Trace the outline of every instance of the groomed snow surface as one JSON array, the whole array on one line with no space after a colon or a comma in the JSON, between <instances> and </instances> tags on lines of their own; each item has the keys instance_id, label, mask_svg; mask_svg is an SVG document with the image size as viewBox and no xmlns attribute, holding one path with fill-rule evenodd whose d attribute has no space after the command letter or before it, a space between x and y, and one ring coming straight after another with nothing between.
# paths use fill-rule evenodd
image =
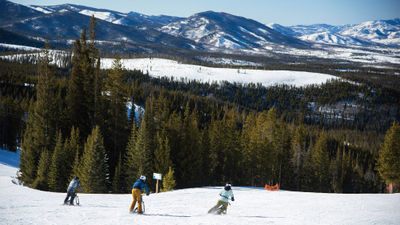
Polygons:
<instances>
[{"instance_id":1,"label":"groomed snow surface","mask_svg":"<svg viewBox=\"0 0 400 225\"><path fill-rule=\"evenodd\" d=\"M83 224L87 225L132 224L149 224L153 225L166 224L232 224L236 225L251 224L332 224L336 225L341 224L349 225L356 224L382 224L389 225L400 224L400 215L398 208L400 201L400 194L331 194L285 191L269 192L261 188L239 187L233 187L235 199L228 208L228 213L224 215L207 215L208 209L215 205L218 199L218 194L222 187L208 187L185 189L151 195L144 197L146 211L144 215L130 214L128 211L132 198L130 194L78 194L82 206L64 206L62 203L66 195L65 193L56 193L34 190L20 185L14 184L17 168L3 164L6 157L17 157L17 153L13 155L0 151L0 224L4 225L31 224L49 225L58 224Z\"/></svg>"},{"instance_id":2,"label":"groomed snow surface","mask_svg":"<svg viewBox=\"0 0 400 225\"><path fill-rule=\"evenodd\" d=\"M298 86L303 86L311 84L320 84L325 82L328 80L338 78L327 74L307 72L293 71L275 70L271 71L265 70L239 69L217 68L186 64L182 64L176 61L156 58L143 58L141 59L122 59L121 61L124 67L131 70L135 69L140 70L154 77L172 77L176 80L186 79L212 83L213 82L227 81L245 84L252 83L260 83L265 86L269 86L277 84L284 84ZM101 58L101 66L103 69L107 69L111 68L114 59L108 58Z\"/></svg>"}]
</instances>

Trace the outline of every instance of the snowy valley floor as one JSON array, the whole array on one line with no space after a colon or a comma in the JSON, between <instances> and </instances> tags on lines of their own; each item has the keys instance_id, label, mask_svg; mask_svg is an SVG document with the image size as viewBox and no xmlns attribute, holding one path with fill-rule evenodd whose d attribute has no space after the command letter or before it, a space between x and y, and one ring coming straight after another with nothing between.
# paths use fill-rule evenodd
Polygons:
<instances>
[{"instance_id":1,"label":"snowy valley floor","mask_svg":"<svg viewBox=\"0 0 400 225\"><path fill-rule=\"evenodd\" d=\"M400 215L398 208L400 201L400 194L328 194L285 191L269 192L260 188L238 187L233 187L235 199L228 208L228 214L223 216L213 215L207 215L207 210L216 204L221 187L209 187L186 189L151 195L144 198L146 209L145 215L129 214L128 209L132 200L131 194L78 194L82 206L63 206L62 203L65 197L65 193L54 193L35 190L19 185L15 185L12 181L16 174L17 168L6 165L0 160L0 224L4 225L29 224L83 224L87 225L114 224L150 224L154 225L163 224L259 224L349 224L400 224Z\"/></svg>"}]
</instances>

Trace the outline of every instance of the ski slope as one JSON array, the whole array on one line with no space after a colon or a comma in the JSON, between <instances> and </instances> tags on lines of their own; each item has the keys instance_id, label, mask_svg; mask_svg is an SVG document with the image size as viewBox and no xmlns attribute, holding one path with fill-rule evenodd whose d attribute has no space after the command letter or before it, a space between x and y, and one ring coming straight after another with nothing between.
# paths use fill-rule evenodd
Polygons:
<instances>
[{"instance_id":1,"label":"ski slope","mask_svg":"<svg viewBox=\"0 0 400 225\"><path fill-rule=\"evenodd\" d=\"M279 84L284 84L298 86L305 86L311 84L319 84L324 83L328 80L333 79L337 79L337 77L331 75L319 73L297 71L277 70L264 70L242 69L218 68L187 64L183 64L176 61L157 58L139 58L137 59L121 59L121 62L125 69L133 70L134 69L143 71L153 77L172 77L176 80L196 80L202 82L215 82L226 81L244 84L253 83L260 83L265 86L269 86ZM114 59L109 58L101 58L101 69L111 69ZM247 62L243 61L245 67Z\"/></svg>"},{"instance_id":2,"label":"ski slope","mask_svg":"<svg viewBox=\"0 0 400 225\"><path fill-rule=\"evenodd\" d=\"M218 199L218 194L222 187L208 187L185 189L151 195L144 197L146 211L144 215L130 214L128 211L132 198L130 194L78 194L82 206L62 206L66 193L54 193L35 190L12 183L18 168L4 164L5 157L9 158L11 154L2 154L5 152L0 150L0 225L33 224L49 225L58 224L83 224L87 225L132 224L149 224L153 225L166 224L232 224L236 225L251 224L344 224L348 225L359 224L382 224L389 225L400 224L400 215L397 208L400 203L400 194L330 194L283 191L269 192L261 188L233 187L235 199L228 208L228 215L207 215L208 209L215 205Z\"/></svg>"}]
</instances>

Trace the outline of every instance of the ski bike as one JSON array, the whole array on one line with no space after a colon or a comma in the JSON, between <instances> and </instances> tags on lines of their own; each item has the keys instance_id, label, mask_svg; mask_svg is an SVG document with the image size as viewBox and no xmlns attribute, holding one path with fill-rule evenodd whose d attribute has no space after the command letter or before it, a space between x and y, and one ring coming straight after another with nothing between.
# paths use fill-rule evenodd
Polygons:
<instances>
[{"instance_id":1,"label":"ski bike","mask_svg":"<svg viewBox=\"0 0 400 225\"><path fill-rule=\"evenodd\" d=\"M228 205L231 205L229 202L230 199L228 199L228 201L226 205L226 206L225 208L223 204L222 204L217 207L215 206L208 211L209 214L213 214L220 215L225 214L227 213L226 209L227 210ZM223 197L225 197L224 195Z\"/></svg>"},{"instance_id":2,"label":"ski bike","mask_svg":"<svg viewBox=\"0 0 400 225\"><path fill-rule=\"evenodd\" d=\"M80 204L79 198L76 192L74 196L73 204L70 203L70 201L68 201L65 203L63 204L66 205L74 205L79 206Z\"/></svg>"},{"instance_id":3,"label":"ski bike","mask_svg":"<svg viewBox=\"0 0 400 225\"><path fill-rule=\"evenodd\" d=\"M143 195L142 193L141 198L142 211L144 214L145 210L145 204L143 199ZM135 213L137 213L138 207L134 207L136 208L132 211Z\"/></svg>"},{"instance_id":4,"label":"ski bike","mask_svg":"<svg viewBox=\"0 0 400 225\"><path fill-rule=\"evenodd\" d=\"M77 194L75 192L75 197L73 202L74 202L75 205L79 206L80 204L79 198Z\"/></svg>"}]
</instances>

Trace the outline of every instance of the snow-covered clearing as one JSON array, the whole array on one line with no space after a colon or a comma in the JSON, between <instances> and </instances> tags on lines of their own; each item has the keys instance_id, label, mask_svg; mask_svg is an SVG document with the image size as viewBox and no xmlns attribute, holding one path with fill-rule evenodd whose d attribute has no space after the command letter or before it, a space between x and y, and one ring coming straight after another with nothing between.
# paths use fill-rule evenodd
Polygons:
<instances>
[{"instance_id":1,"label":"snow-covered clearing","mask_svg":"<svg viewBox=\"0 0 400 225\"><path fill-rule=\"evenodd\" d=\"M12 183L13 178L17 172L17 168L4 165L4 159L17 156L16 154L0 153L0 197L1 201L0 212L0 224L9 225L25 224L83 224L87 225L116 224L216 224L235 224L239 225L248 224L347 224L382 224L389 225L400 224L400 215L397 208L400 203L400 194L334 194L312 193L285 191L269 192L261 188L233 187L235 199L228 208L228 214L220 216L207 214L208 209L216 204L221 187L208 187L185 189L151 195L144 197L146 210L145 215L129 214L128 211L132 198L130 194L79 194L81 206L63 206L62 203L65 197L65 193L54 193L35 190Z\"/></svg>"},{"instance_id":2,"label":"snow-covered clearing","mask_svg":"<svg viewBox=\"0 0 400 225\"><path fill-rule=\"evenodd\" d=\"M303 86L311 84L320 84L337 77L331 75L319 73L305 72L295 71L275 70L270 71L266 70L240 69L220 68L208 67L196 65L182 64L176 61L156 58L143 58L139 59L122 59L121 61L124 67L131 70L135 69L140 70L154 77L172 77L176 80L186 79L189 80L195 80L203 82L214 82L227 81L245 84L250 83L260 83L265 86L269 86L277 84L284 84L298 86ZM111 68L114 59L108 58L101 58L101 67L105 69Z\"/></svg>"}]
</instances>

